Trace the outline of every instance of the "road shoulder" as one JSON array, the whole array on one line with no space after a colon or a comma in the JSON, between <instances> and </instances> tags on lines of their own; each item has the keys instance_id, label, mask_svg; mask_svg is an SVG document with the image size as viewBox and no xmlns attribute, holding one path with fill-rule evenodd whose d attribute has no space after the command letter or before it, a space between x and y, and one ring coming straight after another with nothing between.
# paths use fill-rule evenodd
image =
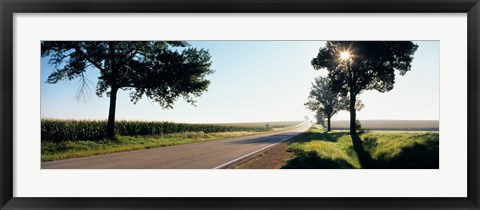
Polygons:
<instances>
[{"instance_id":1,"label":"road shoulder","mask_svg":"<svg viewBox=\"0 0 480 210\"><path fill-rule=\"evenodd\" d=\"M286 141L271 148L263 152L257 156L232 166L229 168L238 169L279 169L286 165L287 161L292 158L293 154L292 152L288 152L287 149L292 142L290 141Z\"/></svg>"}]
</instances>

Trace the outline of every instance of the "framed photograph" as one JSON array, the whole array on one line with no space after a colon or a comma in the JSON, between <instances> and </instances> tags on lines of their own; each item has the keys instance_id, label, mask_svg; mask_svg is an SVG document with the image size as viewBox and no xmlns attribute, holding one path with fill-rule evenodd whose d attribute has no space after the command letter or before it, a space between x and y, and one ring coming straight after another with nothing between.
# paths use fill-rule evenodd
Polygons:
<instances>
[{"instance_id":1,"label":"framed photograph","mask_svg":"<svg viewBox=\"0 0 480 210\"><path fill-rule=\"evenodd\" d=\"M282 1L278 0L240 1L192 0L178 1L41 1L2 1L1 48L1 124L0 209L368 209L479 209L478 141L479 49L479 0L389 1Z\"/></svg>"}]
</instances>

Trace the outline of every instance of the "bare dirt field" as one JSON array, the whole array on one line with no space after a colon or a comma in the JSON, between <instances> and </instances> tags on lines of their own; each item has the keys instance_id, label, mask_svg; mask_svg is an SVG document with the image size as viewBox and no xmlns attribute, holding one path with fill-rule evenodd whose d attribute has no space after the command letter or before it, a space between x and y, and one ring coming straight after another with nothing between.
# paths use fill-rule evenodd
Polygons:
<instances>
[{"instance_id":1,"label":"bare dirt field","mask_svg":"<svg viewBox=\"0 0 480 210\"><path fill-rule=\"evenodd\" d=\"M360 120L363 129L372 130L391 130L412 131L439 131L439 120ZM332 121L332 129L337 130L349 130L349 120L344 121Z\"/></svg>"}]
</instances>

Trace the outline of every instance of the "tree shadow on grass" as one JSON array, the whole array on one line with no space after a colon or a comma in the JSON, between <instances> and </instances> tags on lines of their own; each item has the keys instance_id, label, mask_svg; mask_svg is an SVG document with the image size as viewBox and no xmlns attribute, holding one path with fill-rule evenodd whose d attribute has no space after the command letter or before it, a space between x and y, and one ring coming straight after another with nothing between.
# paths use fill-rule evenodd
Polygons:
<instances>
[{"instance_id":1,"label":"tree shadow on grass","mask_svg":"<svg viewBox=\"0 0 480 210\"><path fill-rule=\"evenodd\" d=\"M355 168L345 160L338 160L326 159L321 157L314 151L310 151L308 152L304 152L298 153L296 157L288 162L285 166L281 167L284 169L350 169Z\"/></svg>"},{"instance_id":2,"label":"tree shadow on grass","mask_svg":"<svg viewBox=\"0 0 480 210\"><path fill-rule=\"evenodd\" d=\"M401 148L401 151L396 155L392 157L385 153L379 155L374 159L369 152L374 150L378 146L379 146L376 138L366 138L363 140L357 135L352 135L353 146L351 154L355 153L359 160L361 167L365 169L439 169L439 149L438 140L425 136L425 143L415 143L410 146ZM324 158L320 156L314 151L307 152L303 151L295 151L295 158L292 159L282 168L291 169L295 168L300 169L350 169L355 167L344 160L336 160ZM305 133L305 136L299 142L307 142L313 140L322 140L331 142L335 142L346 133Z\"/></svg>"},{"instance_id":3,"label":"tree shadow on grass","mask_svg":"<svg viewBox=\"0 0 480 210\"><path fill-rule=\"evenodd\" d=\"M379 168L378 163L371 157L370 153L365 150L364 145L361 139L361 138L356 134L351 135L351 136L353 144L353 148L354 150L357 154L361 167L365 169Z\"/></svg>"},{"instance_id":4,"label":"tree shadow on grass","mask_svg":"<svg viewBox=\"0 0 480 210\"><path fill-rule=\"evenodd\" d=\"M422 144L417 142L410 146L401 148L401 151L396 155L392 157L385 153L379 154L374 160L368 151L369 151L378 146L377 139L375 138L367 138L362 141L358 135L353 135L352 138L358 138L362 143L355 149L362 167L366 169L439 169L439 152L438 141L431 139L426 139L425 143Z\"/></svg>"},{"instance_id":5,"label":"tree shadow on grass","mask_svg":"<svg viewBox=\"0 0 480 210\"><path fill-rule=\"evenodd\" d=\"M425 144L415 143L411 146L402 148L401 152L397 155L391 158L387 158L387 154L380 154L376 160L378 164L379 168L388 169L439 169L439 147L438 141L426 141Z\"/></svg>"}]
</instances>

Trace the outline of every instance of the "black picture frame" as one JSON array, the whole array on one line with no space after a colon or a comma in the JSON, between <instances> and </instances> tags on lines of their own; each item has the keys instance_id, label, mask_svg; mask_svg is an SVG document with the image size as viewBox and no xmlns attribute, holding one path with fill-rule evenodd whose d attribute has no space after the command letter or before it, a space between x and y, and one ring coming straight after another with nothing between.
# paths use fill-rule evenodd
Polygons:
<instances>
[{"instance_id":1,"label":"black picture frame","mask_svg":"<svg viewBox=\"0 0 480 210\"><path fill-rule=\"evenodd\" d=\"M0 209L168 209L297 209L440 209L479 209L479 134L480 130L478 125L479 113L479 54L479 17L480 9L479 0L337 0L195 0L70 0L0 0L1 12L1 54L0 59L1 69L0 96L1 100L0 109L0 134L1 138L0 151L1 160L0 171ZM303 198L39 198L13 197L13 125L14 119L12 114L15 107L13 103L13 35L13 14L18 13L157 13L167 13L257 13L261 12L272 13L431 13L467 13L468 23L468 167L468 196L464 198Z\"/></svg>"}]
</instances>

